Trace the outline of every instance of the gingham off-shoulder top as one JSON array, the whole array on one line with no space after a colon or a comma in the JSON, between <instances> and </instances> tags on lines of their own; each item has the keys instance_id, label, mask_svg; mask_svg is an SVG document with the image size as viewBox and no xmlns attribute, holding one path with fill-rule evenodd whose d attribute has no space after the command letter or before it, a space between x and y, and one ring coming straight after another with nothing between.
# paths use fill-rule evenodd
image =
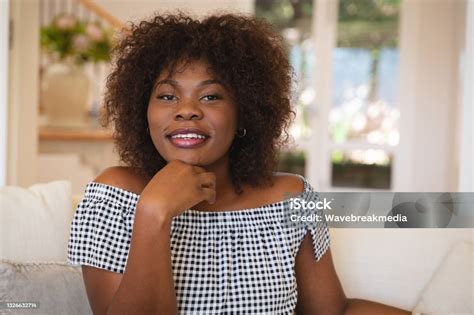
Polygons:
<instances>
[{"instance_id":1,"label":"gingham off-shoulder top","mask_svg":"<svg viewBox=\"0 0 474 315\"><path fill-rule=\"evenodd\" d=\"M210 212L188 209L178 216L173 218L170 237L172 268L177 299L179 314L233 314L237 313L256 314L292 314L297 304L297 289L294 266L299 246L307 233L311 234L315 260L319 260L330 246L328 227L323 215L321 221L303 225L294 223L289 218L291 197L281 201L250 209ZM117 187L91 181L86 187L84 196L77 208L71 225L68 249L68 260L70 264L88 265L122 274L126 268L129 249L132 235L135 210L139 195ZM303 176L297 175L304 181L304 192L292 198L318 199L318 195Z\"/></svg>"}]
</instances>

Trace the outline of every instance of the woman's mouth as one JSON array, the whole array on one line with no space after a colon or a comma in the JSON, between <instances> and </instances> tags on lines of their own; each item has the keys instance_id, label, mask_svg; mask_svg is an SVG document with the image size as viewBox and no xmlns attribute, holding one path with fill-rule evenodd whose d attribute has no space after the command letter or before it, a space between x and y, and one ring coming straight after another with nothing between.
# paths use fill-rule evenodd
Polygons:
<instances>
[{"instance_id":1,"label":"woman's mouth","mask_svg":"<svg viewBox=\"0 0 474 315\"><path fill-rule=\"evenodd\" d=\"M167 137L173 145L179 148L195 148L200 146L204 143L206 142L209 137L207 136L197 134L193 133L189 133L187 134L178 134L170 136L167 136Z\"/></svg>"}]
</instances>

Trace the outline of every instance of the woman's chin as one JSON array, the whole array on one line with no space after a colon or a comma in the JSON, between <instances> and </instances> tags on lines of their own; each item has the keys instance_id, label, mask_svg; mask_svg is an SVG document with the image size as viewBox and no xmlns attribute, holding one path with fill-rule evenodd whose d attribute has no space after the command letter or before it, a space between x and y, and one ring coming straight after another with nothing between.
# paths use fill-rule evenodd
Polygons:
<instances>
[{"instance_id":1,"label":"woman's chin","mask_svg":"<svg viewBox=\"0 0 474 315\"><path fill-rule=\"evenodd\" d=\"M189 165L204 167L209 165L211 163L209 163L205 161L200 157L195 157L187 155L181 154L175 154L177 155L173 155L166 159L168 162L174 160L179 160L187 164L191 164Z\"/></svg>"},{"instance_id":2,"label":"woman's chin","mask_svg":"<svg viewBox=\"0 0 474 315\"><path fill-rule=\"evenodd\" d=\"M163 158L168 162L175 160L179 160L191 165L197 166L205 168L213 166L220 164L227 159L229 155L225 154L223 156L219 156L219 152L214 152L210 150L203 150L203 152L199 152L192 150L174 150L170 151L164 152Z\"/></svg>"}]
</instances>

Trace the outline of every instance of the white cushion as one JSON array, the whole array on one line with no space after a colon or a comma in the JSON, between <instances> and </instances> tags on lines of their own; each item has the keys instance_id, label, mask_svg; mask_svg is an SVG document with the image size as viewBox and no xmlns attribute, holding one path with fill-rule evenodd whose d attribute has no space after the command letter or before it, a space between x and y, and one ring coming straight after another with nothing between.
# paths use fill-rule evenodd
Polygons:
<instances>
[{"instance_id":1,"label":"white cushion","mask_svg":"<svg viewBox=\"0 0 474 315\"><path fill-rule=\"evenodd\" d=\"M67 245L69 234L70 223L72 219L73 212L71 208L71 182L62 180L45 183L40 183L27 188L12 186L0 187L0 259L7 259L13 261L29 262L48 261L66 261L67 255Z\"/></svg>"},{"instance_id":2,"label":"white cushion","mask_svg":"<svg viewBox=\"0 0 474 315\"><path fill-rule=\"evenodd\" d=\"M417 304L424 288L431 279L453 245L461 241L473 241L473 229L437 229L431 228L409 229L383 229L331 228L331 249L336 270L347 297L365 299L391 305L411 311ZM452 294L458 294L455 288Z\"/></svg>"},{"instance_id":3,"label":"white cushion","mask_svg":"<svg viewBox=\"0 0 474 315\"><path fill-rule=\"evenodd\" d=\"M424 290L418 304L414 309L413 314L430 314L434 315L441 314L474 314L473 302L474 300L473 276L474 272L473 266L474 246L472 242L465 241L456 244L445 258Z\"/></svg>"}]
</instances>

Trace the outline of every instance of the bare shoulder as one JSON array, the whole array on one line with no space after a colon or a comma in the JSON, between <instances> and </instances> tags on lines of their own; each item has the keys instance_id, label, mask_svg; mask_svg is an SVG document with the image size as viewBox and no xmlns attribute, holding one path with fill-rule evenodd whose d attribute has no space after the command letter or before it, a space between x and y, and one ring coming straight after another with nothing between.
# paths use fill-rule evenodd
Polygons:
<instances>
[{"instance_id":1,"label":"bare shoulder","mask_svg":"<svg viewBox=\"0 0 474 315\"><path fill-rule=\"evenodd\" d=\"M124 166L114 166L104 169L94 180L94 182L101 183L116 187L133 192L133 193L140 194L151 178L146 178L139 174L138 170L136 168Z\"/></svg>"},{"instance_id":2,"label":"bare shoulder","mask_svg":"<svg viewBox=\"0 0 474 315\"><path fill-rule=\"evenodd\" d=\"M302 193L304 190L304 183L300 177L294 174L288 173L278 172L274 174L274 185L272 188L273 191L281 196L287 194L293 195Z\"/></svg>"}]
</instances>

